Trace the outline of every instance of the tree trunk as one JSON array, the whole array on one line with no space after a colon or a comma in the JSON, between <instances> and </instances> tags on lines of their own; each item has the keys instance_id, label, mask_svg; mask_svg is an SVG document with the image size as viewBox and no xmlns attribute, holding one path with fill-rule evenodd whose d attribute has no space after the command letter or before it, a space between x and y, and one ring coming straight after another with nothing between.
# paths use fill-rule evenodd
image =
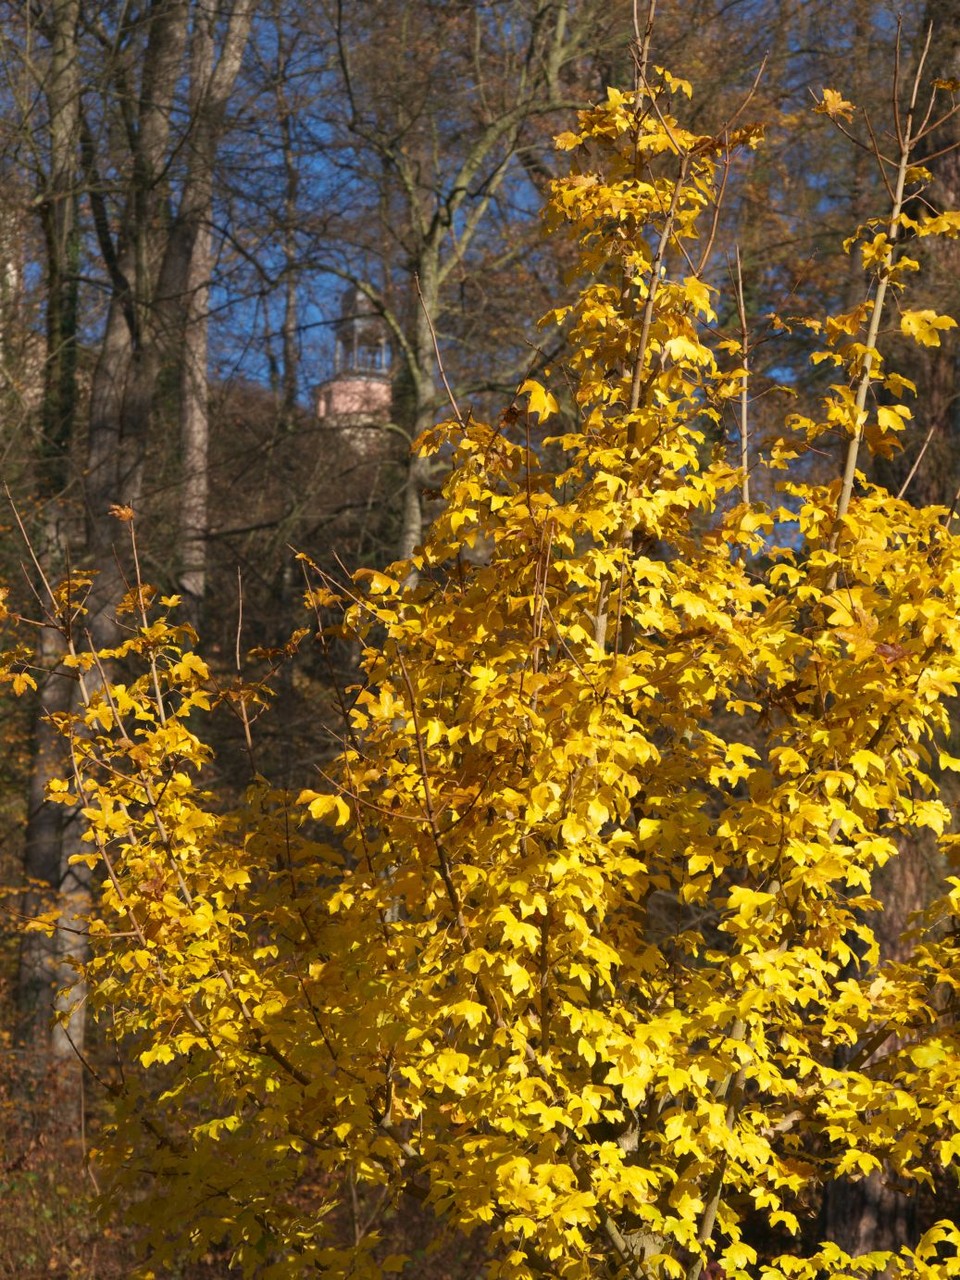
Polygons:
<instances>
[{"instance_id":1,"label":"tree trunk","mask_svg":"<svg viewBox=\"0 0 960 1280\"><path fill-rule=\"evenodd\" d=\"M423 245L416 282L416 296L412 301L415 312L409 328L410 339L406 354L412 403L408 407L409 423L400 424L409 428L413 441L434 424L437 410L436 401L437 376L433 326L439 310L440 292L439 286L441 241L440 229L435 226ZM429 461L415 456L409 462L404 488L404 501L398 551L400 558L409 559L423 539L424 518L422 494L430 475ZM416 573L411 573L407 579L411 584L416 581Z\"/></svg>"},{"instance_id":2,"label":"tree trunk","mask_svg":"<svg viewBox=\"0 0 960 1280\"><path fill-rule=\"evenodd\" d=\"M33 753L28 785L28 805L25 844L24 867L28 883L20 906L24 918L29 920L54 905L60 886L60 863L64 807L46 802L46 789L50 780L63 776L67 767L63 741L51 717L68 711L72 696L71 682L58 666L63 650L58 632L44 629L37 648L37 664L46 674L40 679L33 731ZM17 991L21 1037L32 1061L43 1062L47 1055L55 992L55 947L53 939L42 933L32 932L21 935Z\"/></svg>"},{"instance_id":3,"label":"tree trunk","mask_svg":"<svg viewBox=\"0 0 960 1280\"><path fill-rule=\"evenodd\" d=\"M40 449L37 464L37 493L44 505L42 533L36 550L50 578L57 579L66 562L60 498L68 482L68 460L75 429L79 233L77 223L80 121L80 95L77 34L80 0L55 0L50 9L51 49L43 93L47 102L50 167L40 206L46 253L47 310ZM23 870L28 882L21 908L27 918L54 904L63 887L61 856L64 809L46 802L47 784L67 773L68 761L52 717L69 709L73 688L70 677L59 666L64 644L54 628L42 630L36 655L41 677L35 715ZM56 986L61 976L57 940L37 932L22 936L18 975L18 1000L22 1034L38 1062L46 1059Z\"/></svg>"},{"instance_id":4,"label":"tree trunk","mask_svg":"<svg viewBox=\"0 0 960 1280\"><path fill-rule=\"evenodd\" d=\"M208 407L208 321L211 238L209 226L205 224L197 233L191 264L184 343L180 379L180 429L183 476L181 484L180 513L180 588L183 596L185 617L196 629L199 625L201 604L205 593L208 489L209 414Z\"/></svg>"},{"instance_id":5,"label":"tree trunk","mask_svg":"<svg viewBox=\"0 0 960 1280\"><path fill-rule=\"evenodd\" d=\"M822 1238L832 1240L848 1253L855 1254L884 1250L898 1250L905 1245L914 1245L925 1224L920 1225L917 1205L918 1187L899 1187L885 1172L879 1171L857 1181L845 1178L827 1186L821 1211L820 1226ZM912 915L922 910L930 900L933 876L932 860L937 855L915 837L903 837L900 843L900 852L874 876L873 893L882 904L882 909L872 922L883 961L907 961L912 949L902 938ZM889 1053L891 1046L888 1042L879 1052Z\"/></svg>"},{"instance_id":6,"label":"tree trunk","mask_svg":"<svg viewBox=\"0 0 960 1280\"><path fill-rule=\"evenodd\" d=\"M60 493L66 482L66 460L74 432L77 399L76 374L80 240L77 219L80 119L80 94L77 37L80 0L54 0L52 7L52 43L45 92L47 102L50 155L49 182L41 204L41 217L46 245L47 275L46 337L39 488L47 499Z\"/></svg>"},{"instance_id":7,"label":"tree trunk","mask_svg":"<svg viewBox=\"0 0 960 1280\"><path fill-rule=\"evenodd\" d=\"M903 453L877 467L878 474L896 493L910 477L904 496L915 505L953 505L960 485L960 461L956 444L960 430L960 372L956 337L949 334L940 348L908 348L903 371L915 381L918 390L914 422ZM956 318L960 312L960 246L956 240L940 236L919 242L917 257L921 259L923 298L912 305L931 306ZM927 86L936 78L953 79L960 73L960 9L955 0L927 0L919 37L922 43L932 25L933 34L926 66ZM955 148L935 157L928 165L934 178L919 213L930 208L956 210L960 205L960 153ZM932 137L929 145L936 151L960 143L960 123L955 116Z\"/></svg>"},{"instance_id":8,"label":"tree trunk","mask_svg":"<svg viewBox=\"0 0 960 1280\"><path fill-rule=\"evenodd\" d=\"M94 219L112 288L103 339L91 384L87 466L84 475L87 561L96 572L85 623L95 647L110 647L119 637L114 609L129 571L127 528L110 515L111 505L139 506L157 381L164 364L185 353L181 387L185 474L181 516L185 592L195 607L202 595L206 528L206 345L213 167L227 100L237 76L252 20L253 0L236 0L227 14L182 0L157 0L150 6L138 99L133 103L127 82L117 86L137 118L126 134L131 146L129 186L115 244L99 196L94 148L84 147ZM41 955L32 941L25 943L21 987L25 1004L28 992L71 985L87 951L83 923L91 905L90 873L70 864L81 834L78 823L65 823L39 801L50 777L64 774L63 762L54 765L55 747L44 739L36 754L36 777L32 790L35 833L28 841L28 858L59 888L61 909L54 954ZM179 205L171 221L169 205L170 140L192 19L188 133L176 139L177 149L186 146L189 157ZM48 1045L54 1062L62 1062L83 1040L83 991L75 986L70 997L56 997L61 1020ZM79 9L79 0L58 0L55 10L67 28ZM46 682L44 696L51 703L63 693L55 678ZM219 60L214 61L214 33L226 17ZM73 93L75 129L80 132L79 93Z\"/></svg>"},{"instance_id":9,"label":"tree trunk","mask_svg":"<svg viewBox=\"0 0 960 1280\"><path fill-rule=\"evenodd\" d=\"M874 465L877 478L897 493L914 471L903 494L915 505L952 505L960 482L956 443L958 428L958 373L956 344L949 339L938 349L909 348L898 364L918 385L915 419L903 453ZM916 1187L899 1188L882 1171L855 1182L846 1179L826 1189L821 1218L824 1234L850 1253L894 1249L913 1243L927 1224L919 1222ZM907 960L908 952L901 939L911 914L926 907L936 874L936 853L910 837L902 839L899 854L875 877L874 892L884 907L873 924L884 960ZM934 28L926 79L956 77L960 62L960 10L954 0L929 0L919 35L922 42L931 23ZM938 237L920 243L919 255L924 261L923 286L938 295L923 303L956 315L959 299L956 282L960 276L960 251L954 240ZM954 210L960 197L960 156L954 151L936 158L930 165L934 178L930 195L935 206ZM960 137L956 121L949 122L947 137L941 132L932 140L936 150Z\"/></svg>"}]
</instances>

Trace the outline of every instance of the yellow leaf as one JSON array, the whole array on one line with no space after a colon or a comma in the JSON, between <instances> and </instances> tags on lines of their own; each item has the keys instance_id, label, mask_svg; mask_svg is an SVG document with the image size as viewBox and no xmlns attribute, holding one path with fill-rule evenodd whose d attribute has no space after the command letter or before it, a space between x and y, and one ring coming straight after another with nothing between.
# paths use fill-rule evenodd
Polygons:
<instances>
[{"instance_id":1,"label":"yellow leaf","mask_svg":"<svg viewBox=\"0 0 960 1280\"><path fill-rule=\"evenodd\" d=\"M854 104L844 99L840 92L832 89L823 89L822 98L815 108L816 113L828 115L833 120L841 119L848 122L852 120L856 108Z\"/></svg>"},{"instance_id":2,"label":"yellow leaf","mask_svg":"<svg viewBox=\"0 0 960 1280\"><path fill-rule=\"evenodd\" d=\"M18 696L22 695L26 689L36 690L37 686L35 680L29 673L21 671L14 674L12 678L12 684L14 693Z\"/></svg>"},{"instance_id":3,"label":"yellow leaf","mask_svg":"<svg viewBox=\"0 0 960 1280\"><path fill-rule=\"evenodd\" d=\"M900 324L902 333L912 338L920 345L928 347L937 347L941 345L940 332L957 326L957 322L950 316L938 314L931 309L902 312Z\"/></svg>"},{"instance_id":4,"label":"yellow leaf","mask_svg":"<svg viewBox=\"0 0 960 1280\"><path fill-rule=\"evenodd\" d=\"M539 416L542 423L558 411L558 403L555 397L538 382L531 379L526 379L519 389L518 394L528 396L529 411Z\"/></svg>"},{"instance_id":5,"label":"yellow leaf","mask_svg":"<svg viewBox=\"0 0 960 1280\"><path fill-rule=\"evenodd\" d=\"M450 1017L455 1020L462 1020L472 1029L480 1025L487 1017L486 1011L483 1005L475 1001L463 1000L454 1005L449 1006L447 1011Z\"/></svg>"},{"instance_id":6,"label":"yellow leaf","mask_svg":"<svg viewBox=\"0 0 960 1280\"><path fill-rule=\"evenodd\" d=\"M715 321L717 317L711 303L711 293L716 291L697 276L687 276L684 281L684 291L688 300L699 314L708 321Z\"/></svg>"},{"instance_id":7,"label":"yellow leaf","mask_svg":"<svg viewBox=\"0 0 960 1280\"><path fill-rule=\"evenodd\" d=\"M150 1067L154 1062L167 1063L173 1060L175 1055L173 1050L169 1044L163 1043L159 1043L144 1051L140 1055L140 1062L145 1067Z\"/></svg>"},{"instance_id":8,"label":"yellow leaf","mask_svg":"<svg viewBox=\"0 0 960 1280\"><path fill-rule=\"evenodd\" d=\"M298 804L306 804L311 817L338 827L346 826L350 822L352 815L350 806L342 795L331 793L319 793L303 790L298 798Z\"/></svg>"},{"instance_id":9,"label":"yellow leaf","mask_svg":"<svg viewBox=\"0 0 960 1280\"><path fill-rule=\"evenodd\" d=\"M912 413L906 406L900 405L880 406L877 411L878 424L882 430L897 432L904 429L908 420L912 418Z\"/></svg>"}]
</instances>

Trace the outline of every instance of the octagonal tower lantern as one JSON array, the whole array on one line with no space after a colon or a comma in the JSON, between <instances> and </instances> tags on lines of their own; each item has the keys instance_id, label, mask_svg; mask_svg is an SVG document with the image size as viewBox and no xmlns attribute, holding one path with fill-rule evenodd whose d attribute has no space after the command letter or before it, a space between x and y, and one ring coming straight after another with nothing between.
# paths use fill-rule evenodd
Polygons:
<instances>
[{"instance_id":1,"label":"octagonal tower lantern","mask_svg":"<svg viewBox=\"0 0 960 1280\"><path fill-rule=\"evenodd\" d=\"M371 300L358 286L352 285L341 294L339 317L335 324L334 375L317 388L317 416L322 424L342 431L354 447L366 453L379 448L383 433L380 429L389 421L391 410L391 351L387 326Z\"/></svg>"}]
</instances>

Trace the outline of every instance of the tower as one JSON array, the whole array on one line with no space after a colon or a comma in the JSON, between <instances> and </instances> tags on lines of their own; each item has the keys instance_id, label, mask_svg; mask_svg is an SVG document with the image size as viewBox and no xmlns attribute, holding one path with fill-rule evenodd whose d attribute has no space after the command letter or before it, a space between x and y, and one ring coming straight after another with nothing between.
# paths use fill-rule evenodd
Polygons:
<instances>
[{"instance_id":1,"label":"tower","mask_svg":"<svg viewBox=\"0 0 960 1280\"><path fill-rule=\"evenodd\" d=\"M383 434L380 429L389 421L391 409L391 351L387 326L366 294L355 285L346 289L341 296L339 317L335 325L334 376L317 387L317 416L322 424L340 430L357 450L366 453L377 450Z\"/></svg>"}]
</instances>

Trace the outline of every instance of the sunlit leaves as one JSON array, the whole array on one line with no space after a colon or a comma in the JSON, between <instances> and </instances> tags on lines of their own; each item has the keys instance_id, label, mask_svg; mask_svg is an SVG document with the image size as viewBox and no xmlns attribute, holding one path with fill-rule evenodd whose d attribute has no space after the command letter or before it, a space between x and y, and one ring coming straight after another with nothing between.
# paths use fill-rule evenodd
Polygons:
<instances>
[{"instance_id":1,"label":"sunlit leaves","mask_svg":"<svg viewBox=\"0 0 960 1280\"><path fill-rule=\"evenodd\" d=\"M362 573L341 590L321 581L307 590L361 655L338 756L293 799L256 782L239 812L224 815L202 787L208 756L196 724L222 692L180 628L161 615L142 616L117 652L136 674L95 688L65 730L74 745L77 773L51 789L51 799L81 806L106 887L87 982L143 1073L118 1105L118 1163L135 1149L174 1191L185 1231L202 1240L227 1236L250 1275L262 1240L292 1274L376 1276L404 1266L369 1234L336 1237L324 1216L342 1178L394 1201L411 1188L457 1228L484 1233L493 1276L681 1275L709 1253L730 1276L814 1277L848 1267L894 1275L953 1262L953 1227L928 1236L915 1253L845 1260L835 1248L762 1260L743 1236L747 1212L793 1233L824 1181L889 1168L901 1179L926 1179L960 1151L960 1046L934 1026L933 990L960 989L957 942L941 925L960 909L960 884L952 880L917 929L909 962L882 964L873 932L875 870L896 857L899 837L948 827L928 762L957 763L941 739L960 678L960 543L940 512L914 509L861 479L849 506L838 507L839 483L813 485L797 462L809 443L832 430L884 450L912 419L900 397L917 390L860 337L874 302L813 322L832 381L815 416L792 415L756 463L781 490L769 503L742 501L741 475L716 440L743 346L715 331L724 309L695 263L728 147L755 145L758 129L713 138L688 131L672 113L689 87L666 76L660 97L614 90L559 141L581 168L555 184L549 217L580 241L581 290L551 317L571 339L560 381L526 379L500 423L439 423L419 447L448 461L440 511L415 562ZM874 279L893 279L895 239L869 223L861 260ZM931 346L954 322L925 310L901 312L901 331ZM819 109L844 122L853 108L828 89ZM554 432L542 448L528 440L532 417ZM147 1207L161 1241L170 1219ZM228 1159L234 1184L226 1194L217 1176ZM77 652L71 671L95 667Z\"/></svg>"},{"instance_id":2,"label":"sunlit leaves","mask_svg":"<svg viewBox=\"0 0 960 1280\"><path fill-rule=\"evenodd\" d=\"M527 379L519 389L519 394L527 395L530 411L538 416L539 420L543 422L558 411L557 399L538 382L532 379Z\"/></svg>"},{"instance_id":3,"label":"sunlit leaves","mask_svg":"<svg viewBox=\"0 0 960 1280\"><path fill-rule=\"evenodd\" d=\"M587 282L578 299L555 316L570 327L578 418L551 441L562 455L555 478L519 445L479 424L438 429L454 456L442 513L422 556L439 574L407 602L378 589L351 622L363 635L368 608L389 631L387 651L371 647L354 721L364 746L344 756L344 796L371 816L353 850L372 867L332 892L339 919L373 950L378 912L409 970L379 978L393 993L389 1016L406 1026L403 1075L438 1203L464 1227L485 1223L519 1275L527 1257L566 1257L567 1275L584 1277L611 1246L602 1215L640 1214L652 1264L667 1274L695 1243L707 1208L710 1162L723 1162L727 1187L711 1210L723 1221L730 1274L749 1274L758 1259L740 1238L735 1196L746 1188L771 1220L796 1231L799 1196L815 1177L868 1173L898 1150L906 1124L933 1137L945 1113L932 1097L905 1105L909 1081L891 1060L892 1082L837 1075L833 1049L858 1043L878 1017L920 1035L928 1017L915 985L875 985L876 943L854 911L867 909L874 868L896 854L891 829L942 825L942 808L912 793L929 785L915 749L942 722L937 699L955 684L957 548L936 520L865 487L844 516L835 551L825 545L836 518L835 490L791 482L788 507L724 506L738 474L705 450L707 406L725 395L714 349L698 323L716 319L710 290L686 267L674 278L664 264L695 231L712 188L711 145L666 117L638 112L628 95L611 93L560 146L608 148L608 171L575 174L557 184L552 214L579 232ZM896 396L913 389L856 336L871 314L870 302L820 325L842 379L831 386L819 421L791 423L811 438L834 427L882 447L912 416L899 402L866 409L850 387L866 370ZM684 179L638 170L635 158L686 149L697 156ZM560 403L541 382L522 386L532 414L557 417ZM891 240L878 232L863 256L868 269L893 272ZM313 815L338 826L334 801L305 798ZM450 558L477 544L488 551L448 576ZM575 1179L593 1198L564 1201L556 1187ZM797 455L787 434L771 458L778 468ZM448 1108L472 1136L451 1147ZM801 1139L812 1153L803 1167L785 1153ZM844 118L850 105L825 94L825 110ZM624 1135L623 1145L599 1139L598 1123ZM862 978L844 976L858 953L866 966ZM870 1126L849 1119L870 1110Z\"/></svg>"},{"instance_id":4,"label":"sunlit leaves","mask_svg":"<svg viewBox=\"0 0 960 1280\"><path fill-rule=\"evenodd\" d=\"M828 115L833 120L842 120L848 122L852 119L856 111L855 104L845 100L840 92L833 89L825 88L822 92L822 96L815 109L817 112Z\"/></svg>"},{"instance_id":5,"label":"sunlit leaves","mask_svg":"<svg viewBox=\"0 0 960 1280\"><path fill-rule=\"evenodd\" d=\"M903 312L900 318L901 332L912 338L920 345L928 347L939 347L941 343L941 332L957 327L957 321L950 316L940 315L930 309Z\"/></svg>"}]
</instances>

